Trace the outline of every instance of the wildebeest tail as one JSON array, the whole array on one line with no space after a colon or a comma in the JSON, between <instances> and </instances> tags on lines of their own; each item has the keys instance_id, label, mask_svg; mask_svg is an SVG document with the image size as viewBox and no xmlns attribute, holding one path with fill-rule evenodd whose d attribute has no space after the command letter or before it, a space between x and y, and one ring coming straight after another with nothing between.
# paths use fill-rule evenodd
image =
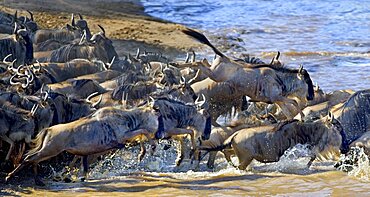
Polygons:
<instances>
[{"instance_id":1,"label":"wildebeest tail","mask_svg":"<svg viewBox=\"0 0 370 197\"><path fill-rule=\"evenodd\" d=\"M221 52L214 46L210 43L208 39L202 34L192 29L188 28L184 30L182 30L182 32L191 37L197 40L202 43L207 45L212 48L214 52L218 55L222 57L225 57L225 55Z\"/></svg>"},{"instance_id":2,"label":"wildebeest tail","mask_svg":"<svg viewBox=\"0 0 370 197\"><path fill-rule=\"evenodd\" d=\"M43 142L48 130L48 128L44 128L46 129L41 130L37 135L35 139L32 140L31 145L32 149L27 152L26 155L26 156L30 156L34 154L39 150L42 148Z\"/></svg>"},{"instance_id":3,"label":"wildebeest tail","mask_svg":"<svg viewBox=\"0 0 370 197\"><path fill-rule=\"evenodd\" d=\"M230 148L233 140L234 138L238 133L239 132L236 132L233 134L224 141L222 145L214 147L205 147L200 146L199 149L199 150L212 151L221 151L227 148Z\"/></svg>"}]
</instances>

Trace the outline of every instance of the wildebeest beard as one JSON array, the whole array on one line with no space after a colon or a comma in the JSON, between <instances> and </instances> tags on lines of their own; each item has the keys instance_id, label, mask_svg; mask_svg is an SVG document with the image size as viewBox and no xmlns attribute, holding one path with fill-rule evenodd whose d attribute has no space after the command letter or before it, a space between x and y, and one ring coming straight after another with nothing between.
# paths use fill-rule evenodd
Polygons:
<instances>
[{"instance_id":1,"label":"wildebeest beard","mask_svg":"<svg viewBox=\"0 0 370 197\"><path fill-rule=\"evenodd\" d=\"M307 71L304 74L304 79L308 86L308 91L307 100L313 100L314 98L314 90L312 81Z\"/></svg>"},{"instance_id":2,"label":"wildebeest beard","mask_svg":"<svg viewBox=\"0 0 370 197\"><path fill-rule=\"evenodd\" d=\"M27 35L22 38L25 40L26 52L25 64L32 64L34 56L33 58L33 46L32 41L28 35Z\"/></svg>"},{"instance_id":3,"label":"wildebeest beard","mask_svg":"<svg viewBox=\"0 0 370 197\"><path fill-rule=\"evenodd\" d=\"M160 115L158 117L158 128L156 133L155 134L155 138L158 139L163 139L164 128L164 124L163 117L164 116Z\"/></svg>"},{"instance_id":4,"label":"wildebeest beard","mask_svg":"<svg viewBox=\"0 0 370 197\"><path fill-rule=\"evenodd\" d=\"M205 128L202 136L202 140L207 140L209 139L212 128L212 118L210 115L206 120Z\"/></svg>"}]
</instances>

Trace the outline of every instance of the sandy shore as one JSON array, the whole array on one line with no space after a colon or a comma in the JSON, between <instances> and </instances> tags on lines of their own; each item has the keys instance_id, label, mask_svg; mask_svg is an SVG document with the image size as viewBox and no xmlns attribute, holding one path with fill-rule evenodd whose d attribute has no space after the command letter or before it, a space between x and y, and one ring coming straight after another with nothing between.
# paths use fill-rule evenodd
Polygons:
<instances>
[{"instance_id":1,"label":"sandy shore","mask_svg":"<svg viewBox=\"0 0 370 197\"><path fill-rule=\"evenodd\" d=\"M27 15L26 10L34 11L35 19L41 28L59 28L64 26L68 23L70 23L71 13L81 13L89 23L90 29L94 32L99 31L98 24L102 25L106 30L108 37L113 40L115 48L120 56L129 53L134 54L139 46L142 50L157 52L161 52L168 57L171 58L181 55L185 56L185 52L200 47L200 44L189 38L180 31L184 26L148 16L144 13L144 9L138 0L106 0L102 1L96 0L82 0L78 1L72 0L10 0L12 1L5 0L0 3L0 10L10 13L14 13L18 9L19 15Z\"/></svg>"}]
</instances>

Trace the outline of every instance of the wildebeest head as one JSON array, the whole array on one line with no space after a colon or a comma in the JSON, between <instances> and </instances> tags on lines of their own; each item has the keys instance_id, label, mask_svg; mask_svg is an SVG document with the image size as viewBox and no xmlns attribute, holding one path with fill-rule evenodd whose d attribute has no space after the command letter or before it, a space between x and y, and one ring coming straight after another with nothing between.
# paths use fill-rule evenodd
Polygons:
<instances>
[{"instance_id":1,"label":"wildebeest head","mask_svg":"<svg viewBox=\"0 0 370 197\"><path fill-rule=\"evenodd\" d=\"M205 106L205 101L197 101L195 105L193 104L186 104L180 101L169 98L164 97L155 99L153 99L151 103L152 108L160 113L163 119L164 127L164 133L156 133L156 137L160 139L166 136L165 132L172 129L177 128L193 128L195 131L195 137L197 138L201 137L205 140L209 138L211 130L211 121L210 116L208 112L204 107Z\"/></svg>"},{"instance_id":2,"label":"wildebeest head","mask_svg":"<svg viewBox=\"0 0 370 197\"><path fill-rule=\"evenodd\" d=\"M307 100L313 100L314 96L314 89L312 81L308 72L304 69L302 65L301 65L298 71L297 75L299 79L304 81L307 85L307 97L306 95Z\"/></svg>"},{"instance_id":3,"label":"wildebeest head","mask_svg":"<svg viewBox=\"0 0 370 197\"><path fill-rule=\"evenodd\" d=\"M345 136L342 125L341 124L338 120L334 118L333 114L329 112L329 113L326 117L322 118L322 122L323 120L325 125L329 130L326 144L331 146L340 148L342 151L343 145L343 139L345 139Z\"/></svg>"},{"instance_id":4,"label":"wildebeest head","mask_svg":"<svg viewBox=\"0 0 370 197\"><path fill-rule=\"evenodd\" d=\"M26 64L31 64L33 61L33 44L28 31L24 28L18 30L17 24L15 24L14 32L13 32L16 36L17 43L18 42L23 43L26 49L25 57L24 62Z\"/></svg>"},{"instance_id":5,"label":"wildebeest head","mask_svg":"<svg viewBox=\"0 0 370 197\"><path fill-rule=\"evenodd\" d=\"M28 14L29 12L30 18L25 17L23 24L30 32L36 32L38 30L38 26L36 22L34 20L33 13L31 11L27 10Z\"/></svg>"},{"instance_id":6,"label":"wildebeest head","mask_svg":"<svg viewBox=\"0 0 370 197\"><path fill-rule=\"evenodd\" d=\"M101 32L94 34L90 40L90 42L94 43L94 45L99 47L101 49L100 53L107 54L104 56L109 58L107 59L100 59L105 62L109 62L115 57L119 57L113 46L113 42L108 38L106 37L105 30L102 26L98 25L101 30Z\"/></svg>"}]
</instances>

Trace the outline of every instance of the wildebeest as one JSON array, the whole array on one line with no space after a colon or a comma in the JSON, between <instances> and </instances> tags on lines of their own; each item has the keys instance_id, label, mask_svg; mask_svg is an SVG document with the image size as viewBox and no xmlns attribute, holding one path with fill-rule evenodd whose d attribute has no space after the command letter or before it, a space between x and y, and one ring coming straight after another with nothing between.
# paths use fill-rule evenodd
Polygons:
<instances>
[{"instance_id":1,"label":"wildebeest","mask_svg":"<svg viewBox=\"0 0 370 197\"><path fill-rule=\"evenodd\" d=\"M339 107L335 109L331 110L334 115L340 122L342 124L345 135L343 139L341 150L342 153L346 153L349 149L349 145L356 140L362 136L366 132L370 131L370 89L365 89L367 90L362 90L355 93L344 103Z\"/></svg>"},{"instance_id":2,"label":"wildebeest","mask_svg":"<svg viewBox=\"0 0 370 197\"><path fill-rule=\"evenodd\" d=\"M37 110L36 105L29 111L19 108L4 100L0 100L0 138L10 144L10 147L5 159L5 160L9 160L11 154L14 148L14 143L23 140L27 143L31 143L31 138L34 133L35 129L35 125L34 116L35 110Z\"/></svg>"},{"instance_id":3,"label":"wildebeest","mask_svg":"<svg viewBox=\"0 0 370 197\"><path fill-rule=\"evenodd\" d=\"M245 128L252 127L252 125L246 124L242 121L233 121L232 123L226 126L220 127L214 127L211 132L209 139L201 142L200 149L210 149L215 148L222 145L226 139L232 135L235 132L241 129ZM217 154L217 151L211 151L209 154L207 165L208 168L213 168L214 166L215 159ZM234 154L232 150L228 149L226 151L226 149L222 151L225 157L228 162L231 162L231 155Z\"/></svg>"},{"instance_id":4,"label":"wildebeest","mask_svg":"<svg viewBox=\"0 0 370 197\"><path fill-rule=\"evenodd\" d=\"M312 81L307 71L301 67L298 69L290 69L285 67L270 65L252 65L248 66L234 61L226 56L213 46L203 34L187 28L184 33L211 47L218 56L213 62L211 66L205 58L203 61L187 64L177 65L183 67L198 67L203 72L216 82L221 82L230 83L233 87L235 93L231 95L235 98L242 98L242 96L249 96L254 101L260 101L270 103L276 103L281 109L287 118L291 119L295 116L290 113L290 107L292 106L300 111L300 105L292 98L297 98L302 101L314 99L314 91ZM303 118L303 114L300 112L300 113ZM222 94L220 91L218 94Z\"/></svg>"},{"instance_id":5,"label":"wildebeest","mask_svg":"<svg viewBox=\"0 0 370 197\"><path fill-rule=\"evenodd\" d=\"M35 44L39 44L49 40L54 40L58 42L65 43L69 43L74 40L76 39L80 39L84 30L90 33L90 31L87 25L87 23L80 15L80 19L76 24L74 17L72 13L71 25L67 24L66 28L56 30L52 30L48 29L37 30L33 36L33 43ZM91 33L90 36L91 38Z\"/></svg>"},{"instance_id":6,"label":"wildebeest","mask_svg":"<svg viewBox=\"0 0 370 197\"><path fill-rule=\"evenodd\" d=\"M93 35L91 39L86 42L80 43L74 43L62 46L58 49L49 52L45 52L35 55L35 58L42 62L67 62L71 60L81 58L91 60L100 60L104 62L110 62L115 56L118 60L118 55L114 48L110 39L106 37L104 29L99 25L101 32Z\"/></svg>"},{"instance_id":7,"label":"wildebeest","mask_svg":"<svg viewBox=\"0 0 370 197\"><path fill-rule=\"evenodd\" d=\"M270 126L254 127L240 130L236 132L227 139L222 146L212 149L207 150L221 150L231 145L239 160L239 169L244 170L251 162L254 159L260 162L277 162L287 149L292 147L299 143L304 144L309 143L313 148L314 154L308 164L309 167L317 154L324 151L331 146L336 147L340 147L342 138L343 129L340 124L331 114L321 119L311 122L301 122L297 120L289 120Z\"/></svg>"},{"instance_id":8,"label":"wildebeest","mask_svg":"<svg viewBox=\"0 0 370 197\"><path fill-rule=\"evenodd\" d=\"M88 79L77 79L79 80L69 81L64 81L64 82L45 85L46 88L51 90L51 91L60 93L65 95L69 97L80 98L78 99L86 98L93 93L97 92L97 93L101 94L106 92L106 90L99 85L99 83L94 80Z\"/></svg>"},{"instance_id":9,"label":"wildebeest","mask_svg":"<svg viewBox=\"0 0 370 197\"><path fill-rule=\"evenodd\" d=\"M46 160L59 154L64 151L77 155L83 156L84 170L86 177L87 169L87 156L98 153L117 148L122 148L125 143L138 138L147 138L151 144L154 151L155 145L152 139L159 126L158 122L159 116L150 108L144 106L143 108L128 110L124 110L116 108L110 107L100 109L90 116L78 120L70 123L57 125L43 130L37 135L34 141L35 147L28 152L23 162L14 169L6 178L7 181L18 171L27 165L32 163L35 175L35 181L37 185L44 185L37 175L37 164L42 161ZM145 149L145 145L141 145L141 147Z\"/></svg>"},{"instance_id":10,"label":"wildebeest","mask_svg":"<svg viewBox=\"0 0 370 197\"><path fill-rule=\"evenodd\" d=\"M190 135L191 139L191 147L192 151L195 151L195 157L199 156L196 149L196 139L201 137L203 141L208 139L211 132L211 118L207 110L202 108L205 106L205 98L202 102L197 100L195 105L191 104L186 104L180 101L175 100L170 98L163 97L161 98L156 98L153 102L153 108L158 110L163 119L164 129L156 133L156 138L159 139L169 138L172 137L180 141L180 146L178 150L178 157L176 161L176 166L179 166L184 158L184 146L182 138L178 138L175 136Z\"/></svg>"},{"instance_id":11,"label":"wildebeest","mask_svg":"<svg viewBox=\"0 0 370 197\"><path fill-rule=\"evenodd\" d=\"M9 36L8 38L0 39L0 59L3 59L10 54L12 54L11 58L10 56L10 61L16 60L15 65L18 66L24 64L29 64L33 62L33 49L32 42L29 36L29 32L25 29L17 29L17 24L14 30L13 35Z\"/></svg>"}]
</instances>

